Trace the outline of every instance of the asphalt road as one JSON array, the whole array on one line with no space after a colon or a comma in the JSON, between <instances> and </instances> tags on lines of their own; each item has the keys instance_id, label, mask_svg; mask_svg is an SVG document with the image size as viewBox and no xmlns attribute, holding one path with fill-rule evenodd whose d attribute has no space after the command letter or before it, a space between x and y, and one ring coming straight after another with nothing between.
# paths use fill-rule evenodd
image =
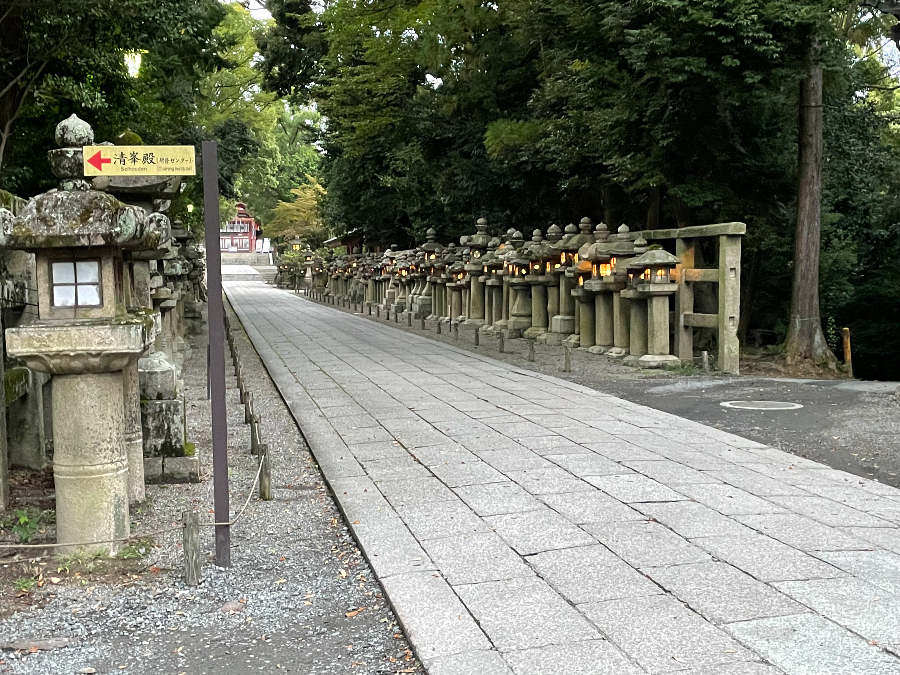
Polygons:
<instances>
[{"instance_id":1,"label":"asphalt road","mask_svg":"<svg viewBox=\"0 0 900 675\"><path fill-rule=\"evenodd\" d=\"M893 394L900 383L835 380L806 380L782 378L681 376L646 379L607 379L590 385L626 399L722 429L834 467L900 487L900 403ZM726 407L721 404L732 401L774 401L801 404L802 408L790 410L752 410Z\"/></svg>"}]
</instances>

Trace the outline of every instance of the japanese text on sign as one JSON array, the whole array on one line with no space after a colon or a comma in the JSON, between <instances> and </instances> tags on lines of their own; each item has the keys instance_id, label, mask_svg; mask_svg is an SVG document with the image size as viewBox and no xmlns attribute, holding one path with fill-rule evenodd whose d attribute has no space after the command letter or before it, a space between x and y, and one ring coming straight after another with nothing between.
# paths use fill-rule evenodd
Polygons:
<instances>
[{"instance_id":1,"label":"japanese text on sign","mask_svg":"<svg viewBox=\"0 0 900 675\"><path fill-rule=\"evenodd\" d=\"M166 175L196 175L195 148L191 146L83 146L83 167L85 176Z\"/></svg>"}]
</instances>

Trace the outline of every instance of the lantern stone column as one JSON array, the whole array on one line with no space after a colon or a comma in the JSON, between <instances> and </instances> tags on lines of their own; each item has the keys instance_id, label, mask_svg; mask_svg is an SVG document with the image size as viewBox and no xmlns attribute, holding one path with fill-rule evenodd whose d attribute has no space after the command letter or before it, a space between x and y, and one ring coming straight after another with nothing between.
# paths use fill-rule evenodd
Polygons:
<instances>
[{"instance_id":1,"label":"lantern stone column","mask_svg":"<svg viewBox=\"0 0 900 675\"><path fill-rule=\"evenodd\" d=\"M670 354L669 315L669 296L675 292L674 283L672 289L661 289L653 288L647 301L648 311L648 343L647 354L641 357L638 364L642 367L655 367L678 368L682 363L677 356Z\"/></svg>"},{"instance_id":2,"label":"lantern stone column","mask_svg":"<svg viewBox=\"0 0 900 675\"><path fill-rule=\"evenodd\" d=\"M526 278L511 275L508 279L511 297L510 317L507 323L507 328L510 337L515 338L521 337L524 332L532 326L532 301L530 295L530 284Z\"/></svg>"},{"instance_id":3,"label":"lantern stone column","mask_svg":"<svg viewBox=\"0 0 900 675\"><path fill-rule=\"evenodd\" d=\"M629 302L629 314L630 322L628 355L623 361L628 364L635 365L641 357L648 353L648 310L646 298L638 291L629 289L621 291L620 295Z\"/></svg>"},{"instance_id":4,"label":"lantern stone column","mask_svg":"<svg viewBox=\"0 0 900 675\"><path fill-rule=\"evenodd\" d=\"M595 294L596 336L596 345L590 349L594 353L602 354L609 350L614 344L613 293L600 291Z\"/></svg>"},{"instance_id":5,"label":"lantern stone column","mask_svg":"<svg viewBox=\"0 0 900 675\"><path fill-rule=\"evenodd\" d=\"M580 340L579 346L593 351L596 345L597 329L596 303L595 299L600 294L594 292L593 286L600 282L593 280L587 280L582 287L576 289L573 293L580 294L580 307L581 311L579 316L580 330L579 332Z\"/></svg>"},{"instance_id":6,"label":"lantern stone column","mask_svg":"<svg viewBox=\"0 0 900 675\"><path fill-rule=\"evenodd\" d=\"M546 276L540 275L536 275L528 279L531 287L531 327L525 331L524 337L528 339L536 339L547 331L549 325L548 306L548 281Z\"/></svg>"},{"instance_id":7,"label":"lantern stone column","mask_svg":"<svg viewBox=\"0 0 900 675\"><path fill-rule=\"evenodd\" d=\"M593 343L587 350L593 354L604 354L613 344L612 323L612 294L604 292L602 279L590 279L584 282L584 290L586 294L591 294L594 300L589 307L585 306L585 311L590 311L594 321ZM585 329L583 325L580 331L584 334ZM608 303L608 311L603 312Z\"/></svg>"},{"instance_id":8,"label":"lantern stone column","mask_svg":"<svg viewBox=\"0 0 900 675\"><path fill-rule=\"evenodd\" d=\"M465 268L468 273L468 277L470 281L469 297L470 299L470 315L463 326L476 329L485 324L485 292L481 274L483 268L478 264L467 264Z\"/></svg>"}]
</instances>

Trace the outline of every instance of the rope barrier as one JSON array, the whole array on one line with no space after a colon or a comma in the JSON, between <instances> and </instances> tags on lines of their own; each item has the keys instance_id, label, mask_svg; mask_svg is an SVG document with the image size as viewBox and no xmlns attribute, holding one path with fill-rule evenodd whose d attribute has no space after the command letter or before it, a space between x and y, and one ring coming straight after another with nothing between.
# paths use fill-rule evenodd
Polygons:
<instances>
[{"instance_id":1,"label":"rope barrier","mask_svg":"<svg viewBox=\"0 0 900 675\"><path fill-rule=\"evenodd\" d=\"M45 549L50 548L91 546L124 542L153 537L170 532L184 530L184 524L148 532L133 534L126 537L104 540L80 542L33 544L0 544L0 549L5 550L32 549ZM248 495L243 506L233 519L227 522L200 522L199 527L230 526L236 524L242 517L249 505L257 486L262 469L262 463L260 462Z\"/></svg>"}]
</instances>

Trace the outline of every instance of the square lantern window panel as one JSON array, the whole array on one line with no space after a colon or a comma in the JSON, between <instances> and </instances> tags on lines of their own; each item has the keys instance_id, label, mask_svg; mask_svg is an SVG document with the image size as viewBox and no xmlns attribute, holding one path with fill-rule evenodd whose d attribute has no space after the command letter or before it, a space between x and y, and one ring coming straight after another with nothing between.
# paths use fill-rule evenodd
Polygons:
<instances>
[{"instance_id":1,"label":"square lantern window panel","mask_svg":"<svg viewBox=\"0 0 900 675\"><path fill-rule=\"evenodd\" d=\"M83 260L75 262L53 262L51 268L52 305L56 307L102 307L102 300L100 282L100 260Z\"/></svg>"}]
</instances>

